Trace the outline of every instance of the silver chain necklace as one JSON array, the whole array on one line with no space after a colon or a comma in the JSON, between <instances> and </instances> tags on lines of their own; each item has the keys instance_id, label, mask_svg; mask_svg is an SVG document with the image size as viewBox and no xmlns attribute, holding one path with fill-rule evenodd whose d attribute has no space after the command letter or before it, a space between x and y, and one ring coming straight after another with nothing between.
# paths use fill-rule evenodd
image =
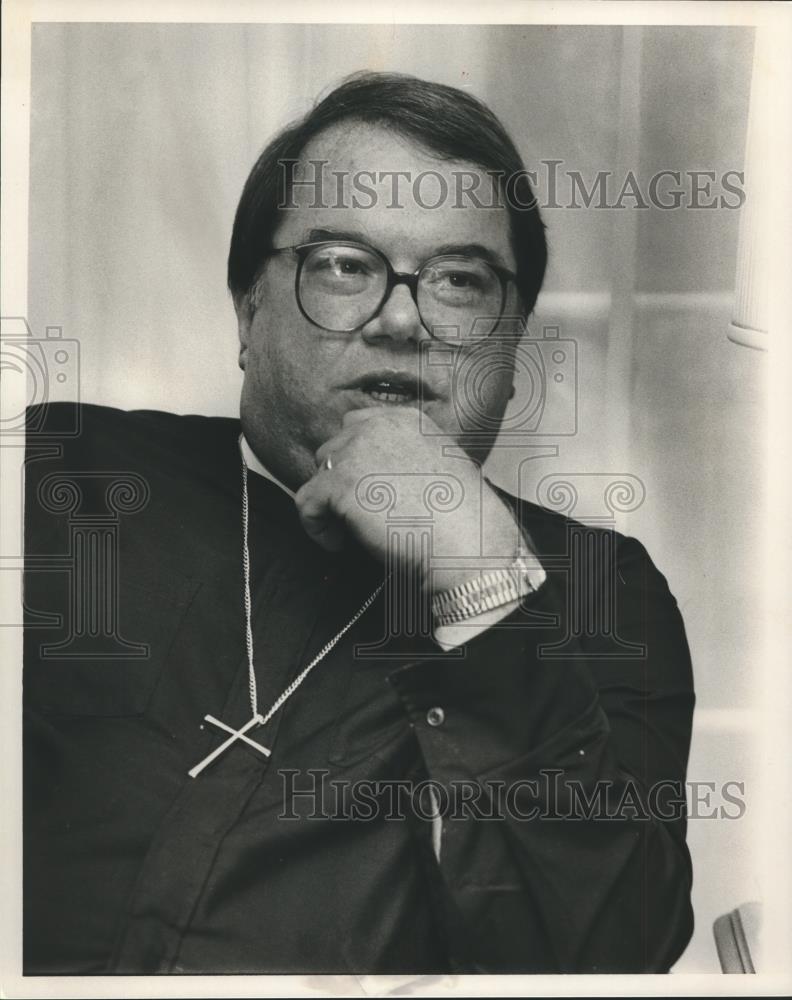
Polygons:
<instances>
[{"instance_id":1,"label":"silver chain necklace","mask_svg":"<svg viewBox=\"0 0 792 1000\"><path fill-rule=\"evenodd\" d=\"M250 561L248 541L249 513L247 465L242 457L242 535L243 543L242 556L244 585L243 596L245 619L245 633L248 664L248 682L251 717L247 723L237 730L211 715L206 715L203 720L229 734L228 738L187 773L194 778L239 740L252 747L268 758L272 751L256 742L247 735L249 731L268 722L272 717L295 692L311 672L326 656L361 617L376 599L385 586L386 580L369 596L349 621L320 651L314 658L283 691L264 715L259 713L256 677L254 662L254 649L252 629L252 605L250 589Z\"/></svg>"}]
</instances>

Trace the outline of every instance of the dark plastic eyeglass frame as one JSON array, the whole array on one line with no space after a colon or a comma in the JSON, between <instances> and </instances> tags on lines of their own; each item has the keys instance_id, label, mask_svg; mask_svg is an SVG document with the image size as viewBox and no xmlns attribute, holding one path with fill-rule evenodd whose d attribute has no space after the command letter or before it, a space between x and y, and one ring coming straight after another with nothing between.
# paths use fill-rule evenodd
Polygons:
<instances>
[{"instance_id":1,"label":"dark plastic eyeglass frame","mask_svg":"<svg viewBox=\"0 0 792 1000\"><path fill-rule=\"evenodd\" d=\"M517 274L482 257L448 254L440 254L427 259L412 273L395 271L388 257L376 247L361 242L338 240L322 240L286 247L274 248L264 254L264 258L291 252L296 254L298 258L294 289L297 303L301 313L312 325L327 332L340 333L355 333L378 315L397 285L405 283L410 291L422 324L434 338L433 332L425 325L417 298L418 285L421 273L431 264L439 260L477 260L488 266L498 278L501 289L501 299L496 320L486 336L490 336L504 312L509 281L516 282ZM368 251L378 257L385 264L387 281L381 300L368 318L358 325L350 329L338 330L323 326L310 316L304 309L300 294L300 281L305 261L312 250L327 246L348 247Z\"/></svg>"}]
</instances>

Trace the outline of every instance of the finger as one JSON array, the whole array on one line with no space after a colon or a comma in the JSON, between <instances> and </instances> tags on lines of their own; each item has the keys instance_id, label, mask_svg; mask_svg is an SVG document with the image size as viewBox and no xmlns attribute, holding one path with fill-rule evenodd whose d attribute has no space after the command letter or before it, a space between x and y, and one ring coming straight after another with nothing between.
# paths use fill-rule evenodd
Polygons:
<instances>
[{"instance_id":1,"label":"finger","mask_svg":"<svg viewBox=\"0 0 792 1000\"><path fill-rule=\"evenodd\" d=\"M422 418L421 409L411 405L400 405L398 406L371 406L347 411L343 417L342 424L344 428L364 424L375 420L388 421L403 421L414 424L419 424Z\"/></svg>"},{"instance_id":2,"label":"finger","mask_svg":"<svg viewBox=\"0 0 792 1000\"><path fill-rule=\"evenodd\" d=\"M385 414L385 407L379 406L369 406L347 411L343 416L343 427L345 428L359 424L373 419L382 418Z\"/></svg>"},{"instance_id":3,"label":"finger","mask_svg":"<svg viewBox=\"0 0 792 1000\"><path fill-rule=\"evenodd\" d=\"M340 454L355 434L353 429L343 429L323 443L315 452L315 459L318 469L330 454L332 455L334 464L337 458L340 460Z\"/></svg>"},{"instance_id":4,"label":"finger","mask_svg":"<svg viewBox=\"0 0 792 1000\"><path fill-rule=\"evenodd\" d=\"M334 552L340 551L347 543L347 533L342 522L333 510L329 493L326 488L320 487L315 478L302 485L295 495L295 501L302 526L311 539L327 551Z\"/></svg>"}]
</instances>

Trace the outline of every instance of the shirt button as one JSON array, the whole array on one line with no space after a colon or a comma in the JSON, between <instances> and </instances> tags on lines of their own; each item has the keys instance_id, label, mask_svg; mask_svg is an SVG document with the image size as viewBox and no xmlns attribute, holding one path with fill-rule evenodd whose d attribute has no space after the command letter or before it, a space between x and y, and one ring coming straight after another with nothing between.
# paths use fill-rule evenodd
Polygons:
<instances>
[{"instance_id":1,"label":"shirt button","mask_svg":"<svg viewBox=\"0 0 792 1000\"><path fill-rule=\"evenodd\" d=\"M440 707L431 707L427 713L426 720L429 725L435 727L442 725L445 719L445 715L444 710Z\"/></svg>"}]
</instances>

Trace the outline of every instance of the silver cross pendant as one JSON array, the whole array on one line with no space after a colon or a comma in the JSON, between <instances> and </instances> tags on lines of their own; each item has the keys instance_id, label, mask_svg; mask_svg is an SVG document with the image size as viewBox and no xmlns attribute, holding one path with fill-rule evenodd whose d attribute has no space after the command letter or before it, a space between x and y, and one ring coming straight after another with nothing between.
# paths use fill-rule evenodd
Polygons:
<instances>
[{"instance_id":1,"label":"silver cross pendant","mask_svg":"<svg viewBox=\"0 0 792 1000\"><path fill-rule=\"evenodd\" d=\"M254 748L268 758L272 752L267 748L255 742L247 736L247 732L264 721L261 715L256 714L246 724L239 729L235 729L210 715L205 715L205 721L230 734L229 738L197 764L188 773L190 777L195 778L238 740L239 740Z\"/></svg>"}]
</instances>

